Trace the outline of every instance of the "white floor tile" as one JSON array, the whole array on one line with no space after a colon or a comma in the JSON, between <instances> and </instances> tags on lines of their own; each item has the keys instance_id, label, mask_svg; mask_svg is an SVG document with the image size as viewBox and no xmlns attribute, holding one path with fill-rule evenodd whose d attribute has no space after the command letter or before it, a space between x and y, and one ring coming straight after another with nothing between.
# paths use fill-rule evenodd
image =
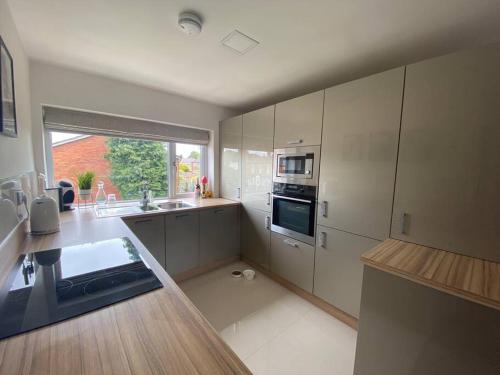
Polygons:
<instances>
[{"instance_id":1,"label":"white floor tile","mask_svg":"<svg viewBox=\"0 0 500 375\"><path fill-rule=\"evenodd\" d=\"M230 276L231 270L249 268L243 263L239 262L184 282L179 285L186 294L219 332L223 338L255 374L330 374L337 375L352 374L353 368L356 338L357 332L258 272L254 280L235 279Z\"/></svg>"}]
</instances>

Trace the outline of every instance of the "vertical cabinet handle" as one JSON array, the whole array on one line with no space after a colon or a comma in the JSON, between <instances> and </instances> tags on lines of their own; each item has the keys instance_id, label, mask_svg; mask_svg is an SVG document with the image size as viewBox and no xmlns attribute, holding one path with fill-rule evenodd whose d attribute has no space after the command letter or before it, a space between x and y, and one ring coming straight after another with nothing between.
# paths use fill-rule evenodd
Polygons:
<instances>
[{"instance_id":1,"label":"vertical cabinet handle","mask_svg":"<svg viewBox=\"0 0 500 375\"><path fill-rule=\"evenodd\" d=\"M327 235L326 232L320 232L319 241L319 243L320 247L325 248L326 248L327 239Z\"/></svg>"},{"instance_id":2,"label":"vertical cabinet handle","mask_svg":"<svg viewBox=\"0 0 500 375\"><path fill-rule=\"evenodd\" d=\"M241 188L239 187L237 188L236 189L236 196L239 200L241 197Z\"/></svg>"},{"instance_id":3,"label":"vertical cabinet handle","mask_svg":"<svg viewBox=\"0 0 500 375\"><path fill-rule=\"evenodd\" d=\"M271 194L269 191L267 194L267 203L265 203L269 206L271 203Z\"/></svg>"},{"instance_id":4,"label":"vertical cabinet handle","mask_svg":"<svg viewBox=\"0 0 500 375\"><path fill-rule=\"evenodd\" d=\"M322 201L320 204L321 215L326 218L327 216L328 218L328 202L326 201Z\"/></svg>"},{"instance_id":5,"label":"vertical cabinet handle","mask_svg":"<svg viewBox=\"0 0 500 375\"><path fill-rule=\"evenodd\" d=\"M282 241L284 242L284 243L292 247L297 248L299 247L297 243L293 241L286 239Z\"/></svg>"},{"instance_id":6,"label":"vertical cabinet handle","mask_svg":"<svg viewBox=\"0 0 500 375\"><path fill-rule=\"evenodd\" d=\"M270 230L271 224L271 220L270 216L266 216L265 219L265 228L268 230Z\"/></svg>"},{"instance_id":7,"label":"vertical cabinet handle","mask_svg":"<svg viewBox=\"0 0 500 375\"><path fill-rule=\"evenodd\" d=\"M401 234L408 234L408 227L409 217L410 215L408 213L404 212L403 213L401 217Z\"/></svg>"},{"instance_id":8,"label":"vertical cabinet handle","mask_svg":"<svg viewBox=\"0 0 500 375\"><path fill-rule=\"evenodd\" d=\"M295 140L291 140L287 141L287 144L291 145L296 144L301 144L303 141L303 139L297 139Z\"/></svg>"}]
</instances>

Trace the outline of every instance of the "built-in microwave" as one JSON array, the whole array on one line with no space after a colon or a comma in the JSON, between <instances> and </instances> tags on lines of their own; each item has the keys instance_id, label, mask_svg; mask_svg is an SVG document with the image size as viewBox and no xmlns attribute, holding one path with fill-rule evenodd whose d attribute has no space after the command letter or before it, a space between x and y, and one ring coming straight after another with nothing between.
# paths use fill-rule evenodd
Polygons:
<instances>
[{"instance_id":1,"label":"built-in microwave","mask_svg":"<svg viewBox=\"0 0 500 375\"><path fill-rule=\"evenodd\" d=\"M297 184L313 186L317 186L318 182L319 158L320 146L310 146L308 147L301 147L281 149L274 150L274 176L273 180L276 182Z\"/></svg>"}]
</instances>

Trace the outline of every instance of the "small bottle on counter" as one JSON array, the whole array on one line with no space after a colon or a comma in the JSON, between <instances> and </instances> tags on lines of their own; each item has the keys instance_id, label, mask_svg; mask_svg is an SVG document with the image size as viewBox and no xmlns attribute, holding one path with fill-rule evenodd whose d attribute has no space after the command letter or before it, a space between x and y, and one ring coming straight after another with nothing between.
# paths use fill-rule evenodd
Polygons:
<instances>
[{"instance_id":1,"label":"small bottle on counter","mask_svg":"<svg viewBox=\"0 0 500 375\"><path fill-rule=\"evenodd\" d=\"M201 199L201 189L199 181L199 180L198 178L196 183L195 190L195 198L197 199Z\"/></svg>"}]
</instances>

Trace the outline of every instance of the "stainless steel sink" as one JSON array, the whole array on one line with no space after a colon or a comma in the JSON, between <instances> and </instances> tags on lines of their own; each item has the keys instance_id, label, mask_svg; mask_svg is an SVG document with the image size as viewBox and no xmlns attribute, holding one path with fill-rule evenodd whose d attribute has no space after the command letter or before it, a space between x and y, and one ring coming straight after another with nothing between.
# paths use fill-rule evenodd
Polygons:
<instances>
[{"instance_id":1,"label":"stainless steel sink","mask_svg":"<svg viewBox=\"0 0 500 375\"><path fill-rule=\"evenodd\" d=\"M158 207L165 210L173 210L177 209L182 208L194 207L196 205L186 202L182 201L178 201L176 202L170 202L160 203L159 202Z\"/></svg>"},{"instance_id":2,"label":"stainless steel sink","mask_svg":"<svg viewBox=\"0 0 500 375\"><path fill-rule=\"evenodd\" d=\"M159 206L153 205L149 205L146 207L140 206L140 209L145 212L154 211L159 210L160 208Z\"/></svg>"}]
</instances>

